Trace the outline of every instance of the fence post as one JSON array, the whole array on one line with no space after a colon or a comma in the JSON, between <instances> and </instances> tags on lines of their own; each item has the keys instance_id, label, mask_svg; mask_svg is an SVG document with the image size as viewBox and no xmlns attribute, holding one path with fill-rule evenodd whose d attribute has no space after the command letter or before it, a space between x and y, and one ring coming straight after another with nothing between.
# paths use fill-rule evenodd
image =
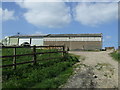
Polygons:
<instances>
[{"instance_id":1,"label":"fence post","mask_svg":"<svg viewBox=\"0 0 120 90\"><path fill-rule=\"evenodd\" d=\"M15 57L13 57L13 62L14 66L13 64L13 69L16 69L16 46L14 49L14 53Z\"/></svg>"},{"instance_id":2,"label":"fence post","mask_svg":"<svg viewBox=\"0 0 120 90\"><path fill-rule=\"evenodd\" d=\"M49 49L51 49L49 44L48 48L48 52L52 51ZM48 57L50 58L50 53L48 53Z\"/></svg>"},{"instance_id":3,"label":"fence post","mask_svg":"<svg viewBox=\"0 0 120 90\"><path fill-rule=\"evenodd\" d=\"M65 46L63 46L63 56L65 56Z\"/></svg>"},{"instance_id":4,"label":"fence post","mask_svg":"<svg viewBox=\"0 0 120 90\"><path fill-rule=\"evenodd\" d=\"M36 64L36 46L34 44L33 49L33 55L34 53L33 58L33 62L34 60L33 64Z\"/></svg>"}]
</instances>

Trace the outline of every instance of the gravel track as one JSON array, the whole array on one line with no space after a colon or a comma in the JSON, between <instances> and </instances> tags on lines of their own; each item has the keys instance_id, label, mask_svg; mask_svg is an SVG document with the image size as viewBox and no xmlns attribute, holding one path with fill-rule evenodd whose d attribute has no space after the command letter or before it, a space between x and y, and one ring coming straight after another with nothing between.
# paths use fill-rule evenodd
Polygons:
<instances>
[{"instance_id":1,"label":"gravel track","mask_svg":"<svg viewBox=\"0 0 120 90\"><path fill-rule=\"evenodd\" d=\"M80 61L80 62L75 65L74 68L74 73L69 79L66 84L61 87L65 88L118 88L118 62L114 60L113 59L109 54L110 52L105 51L97 52L90 52L86 51L82 52L81 50L81 52L77 51L70 51L72 52L68 52L76 55L80 55L81 56Z\"/></svg>"}]
</instances>

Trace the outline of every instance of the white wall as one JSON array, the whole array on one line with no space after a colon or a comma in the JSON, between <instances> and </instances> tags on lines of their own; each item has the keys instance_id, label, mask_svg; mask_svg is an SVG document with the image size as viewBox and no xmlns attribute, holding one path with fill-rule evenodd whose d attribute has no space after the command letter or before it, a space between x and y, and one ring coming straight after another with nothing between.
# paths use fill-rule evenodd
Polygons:
<instances>
[{"instance_id":1,"label":"white wall","mask_svg":"<svg viewBox=\"0 0 120 90\"><path fill-rule=\"evenodd\" d=\"M19 38L19 45L20 45L24 42L28 42L30 45L30 38Z\"/></svg>"},{"instance_id":2,"label":"white wall","mask_svg":"<svg viewBox=\"0 0 120 90\"><path fill-rule=\"evenodd\" d=\"M33 38L32 37L31 42L32 47L34 45L38 46L42 46L43 44L43 39L41 38Z\"/></svg>"},{"instance_id":3,"label":"white wall","mask_svg":"<svg viewBox=\"0 0 120 90\"><path fill-rule=\"evenodd\" d=\"M9 37L6 37L7 43L8 46L9 44Z\"/></svg>"},{"instance_id":4,"label":"white wall","mask_svg":"<svg viewBox=\"0 0 120 90\"><path fill-rule=\"evenodd\" d=\"M35 45L38 46L42 46L43 44L43 39L41 38L31 38L31 46ZM19 45L20 45L24 42L28 42L30 45L30 38L19 38Z\"/></svg>"}]
</instances>

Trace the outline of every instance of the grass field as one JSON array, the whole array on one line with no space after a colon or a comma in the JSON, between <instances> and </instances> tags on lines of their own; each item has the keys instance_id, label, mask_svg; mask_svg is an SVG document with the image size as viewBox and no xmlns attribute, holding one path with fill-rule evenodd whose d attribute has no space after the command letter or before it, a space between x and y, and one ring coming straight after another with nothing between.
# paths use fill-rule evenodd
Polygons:
<instances>
[{"instance_id":1,"label":"grass field","mask_svg":"<svg viewBox=\"0 0 120 90\"><path fill-rule=\"evenodd\" d=\"M35 65L31 64L25 64L17 66L16 70L14 70L10 67L6 68L3 68L2 75L3 82L2 83L2 87L5 88L57 88L61 85L65 83L69 77L73 72L72 66L77 62L78 62L78 59L74 56L69 55L65 55L63 58L61 53L53 53L55 54L51 54L37 55L37 60L41 60ZM17 57L17 62L22 62L32 60L32 56L24 56L20 57ZM23 54L32 53L32 49L17 49L17 54ZM13 49L3 49L2 55L13 55ZM2 60L2 64L4 65L8 64L12 64L12 59L14 58L7 58ZM37 49L37 52L46 51L44 52L51 51L56 51L55 49L53 50L54 49L49 50L45 50ZM44 59L49 57L56 57L56 59L46 60ZM60 57L61 55L61 59Z\"/></svg>"},{"instance_id":2,"label":"grass field","mask_svg":"<svg viewBox=\"0 0 120 90\"><path fill-rule=\"evenodd\" d=\"M119 53L115 51L116 52L111 53L111 56L116 60L119 62L120 62L120 53Z\"/></svg>"}]
</instances>

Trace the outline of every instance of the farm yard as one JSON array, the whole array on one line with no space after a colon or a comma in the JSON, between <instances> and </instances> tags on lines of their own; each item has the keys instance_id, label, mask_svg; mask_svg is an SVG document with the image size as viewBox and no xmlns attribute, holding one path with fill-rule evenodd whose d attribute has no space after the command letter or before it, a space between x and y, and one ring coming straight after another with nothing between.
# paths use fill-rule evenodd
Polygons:
<instances>
[{"instance_id":1,"label":"farm yard","mask_svg":"<svg viewBox=\"0 0 120 90\"><path fill-rule=\"evenodd\" d=\"M18 56L3 58L2 61L2 65L7 67L3 67L2 72L2 88L57 88L61 85L65 83L69 77L73 72L73 65L78 62L78 58L75 56L62 52L62 50L63 49L49 48L44 49L40 48L35 49L36 53L41 53L42 51L42 54L38 54L36 55L36 62L35 64L34 62L30 63L16 65L17 63L28 62L33 60L34 59L35 59L33 56L34 54L33 55L25 56ZM16 55L30 54L34 52L33 48L16 48ZM14 48L3 48L2 51L2 56L9 56L14 55ZM53 53L46 53L48 52L55 52ZM14 58L17 61L15 62L14 63ZM5 65L11 65L11 66L9 67ZM59 52L60 50L61 52ZM14 64L12 65L11 64Z\"/></svg>"}]
</instances>

